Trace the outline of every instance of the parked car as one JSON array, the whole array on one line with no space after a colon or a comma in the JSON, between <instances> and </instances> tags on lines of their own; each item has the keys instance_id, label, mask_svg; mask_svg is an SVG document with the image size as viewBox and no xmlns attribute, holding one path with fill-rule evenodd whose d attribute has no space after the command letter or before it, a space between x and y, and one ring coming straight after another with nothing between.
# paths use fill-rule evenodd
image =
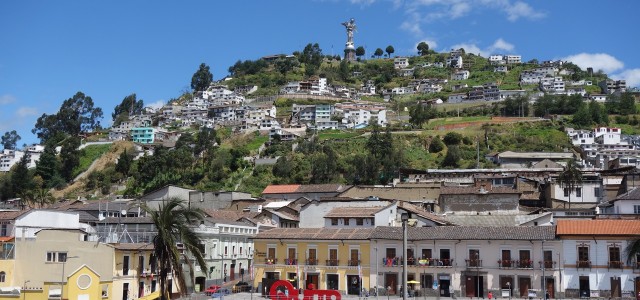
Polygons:
<instances>
[{"instance_id":1,"label":"parked car","mask_svg":"<svg viewBox=\"0 0 640 300\"><path fill-rule=\"evenodd\" d=\"M204 291L205 295L209 296L213 294L218 292L218 289L219 291L221 287L218 285L211 285Z\"/></svg>"},{"instance_id":2,"label":"parked car","mask_svg":"<svg viewBox=\"0 0 640 300\"><path fill-rule=\"evenodd\" d=\"M231 291L229 289L225 288L219 288L215 293L211 294L211 297L214 298L220 298L223 296L232 294L231 293Z\"/></svg>"}]
</instances>

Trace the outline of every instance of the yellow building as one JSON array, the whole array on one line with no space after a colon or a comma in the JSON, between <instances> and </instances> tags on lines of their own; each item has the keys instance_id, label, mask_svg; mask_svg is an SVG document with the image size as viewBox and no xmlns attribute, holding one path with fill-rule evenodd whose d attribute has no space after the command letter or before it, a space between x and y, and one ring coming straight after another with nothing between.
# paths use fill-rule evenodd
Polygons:
<instances>
[{"instance_id":1,"label":"yellow building","mask_svg":"<svg viewBox=\"0 0 640 300\"><path fill-rule=\"evenodd\" d=\"M343 229L327 228L276 228L258 234L254 239L255 251L253 269L253 287L259 287L263 294L268 293L268 289L274 281L279 279L288 280L297 288L306 289L312 287L316 289L338 290L344 293L357 295L361 289L369 290L372 286L369 280L370 264L370 246L369 237L374 228Z\"/></svg>"},{"instance_id":2,"label":"yellow building","mask_svg":"<svg viewBox=\"0 0 640 300\"><path fill-rule=\"evenodd\" d=\"M111 244L115 249L115 256L113 290L113 299L138 299L160 290L160 286L157 275L158 275L157 262L153 255L153 244L149 243L119 243L117 244Z\"/></svg>"},{"instance_id":3,"label":"yellow building","mask_svg":"<svg viewBox=\"0 0 640 300\"><path fill-rule=\"evenodd\" d=\"M0 241L2 248L0 260L0 300L11 299L45 300L50 299L72 299L76 300L103 299L112 299L111 295L113 276L114 250L110 245L85 241L86 232L75 229L45 229L38 232L34 238L4 239Z\"/></svg>"}]
</instances>

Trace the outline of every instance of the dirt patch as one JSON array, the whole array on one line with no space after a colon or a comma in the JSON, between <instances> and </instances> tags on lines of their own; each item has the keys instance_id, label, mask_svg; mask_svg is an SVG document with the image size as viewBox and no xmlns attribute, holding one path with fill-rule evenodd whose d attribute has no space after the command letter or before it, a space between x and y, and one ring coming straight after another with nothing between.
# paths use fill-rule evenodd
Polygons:
<instances>
[{"instance_id":1,"label":"dirt patch","mask_svg":"<svg viewBox=\"0 0 640 300\"><path fill-rule=\"evenodd\" d=\"M116 163L117 159L125 149L130 153L134 152L133 143L129 141L115 141L112 145L109 151L93 162L87 170L76 177L76 180L65 188L61 190L53 190L52 195L57 199L63 198L66 195L82 194L85 185L84 178L94 171L99 171L105 169L110 163Z\"/></svg>"},{"instance_id":2,"label":"dirt patch","mask_svg":"<svg viewBox=\"0 0 640 300\"><path fill-rule=\"evenodd\" d=\"M508 123L525 122L538 121L542 119L536 118L531 118L509 117L493 117L488 121L476 121L464 122L452 124L446 124L437 126L433 129L438 130L446 130L461 129L472 126L476 126L486 124L495 124Z\"/></svg>"}]
</instances>

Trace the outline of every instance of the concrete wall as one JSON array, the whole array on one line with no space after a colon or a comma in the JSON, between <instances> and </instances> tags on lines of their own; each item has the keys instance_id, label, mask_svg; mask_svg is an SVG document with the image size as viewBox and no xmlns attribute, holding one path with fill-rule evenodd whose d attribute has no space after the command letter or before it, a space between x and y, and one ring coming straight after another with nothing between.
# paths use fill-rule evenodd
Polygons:
<instances>
[{"instance_id":1,"label":"concrete wall","mask_svg":"<svg viewBox=\"0 0 640 300\"><path fill-rule=\"evenodd\" d=\"M498 211L517 211L519 206L519 194L492 194L454 194L440 195L439 204L440 212L458 212L462 211L471 212Z\"/></svg>"},{"instance_id":2,"label":"concrete wall","mask_svg":"<svg viewBox=\"0 0 640 300\"><path fill-rule=\"evenodd\" d=\"M319 228L325 226L324 216L330 211L335 208L342 207L362 207L385 206L391 203L388 201L378 201L363 200L359 201L325 201L321 202L317 201L312 202L302 207L300 211L299 221L300 219L299 227L304 228ZM378 227L378 220L376 220L376 224Z\"/></svg>"}]
</instances>

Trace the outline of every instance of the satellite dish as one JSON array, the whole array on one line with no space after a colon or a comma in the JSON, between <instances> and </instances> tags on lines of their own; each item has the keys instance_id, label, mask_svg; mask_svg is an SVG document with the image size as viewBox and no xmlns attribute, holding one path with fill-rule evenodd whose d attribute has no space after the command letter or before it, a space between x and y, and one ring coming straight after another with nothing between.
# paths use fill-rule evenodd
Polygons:
<instances>
[{"instance_id":1,"label":"satellite dish","mask_svg":"<svg viewBox=\"0 0 640 300\"><path fill-rule=\"evenodd\" d=\"M127 210L123 210L125 209L121 210L121 216L126 216L127 214Z\"/></svg>"}]
</instances>

